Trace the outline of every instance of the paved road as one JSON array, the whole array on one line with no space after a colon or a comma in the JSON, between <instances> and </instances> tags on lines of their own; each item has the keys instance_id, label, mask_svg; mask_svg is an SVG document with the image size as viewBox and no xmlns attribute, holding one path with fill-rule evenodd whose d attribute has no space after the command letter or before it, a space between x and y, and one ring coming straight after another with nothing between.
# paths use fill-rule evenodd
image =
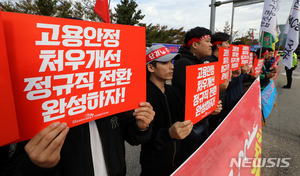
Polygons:
<instances>
[{"instance_id":1,"label":"paved road","mask_svg":"<svg viewBox=\"0 0 300 176\"><path fill-rule=\"evenodd\" d=\"M285 72L284 67L282 67L275 83L277 90L278 94L277 101L277 106L273 108L273 109L270 115L266 120L266 125L262 129L263 133L262 140L262 158L291 158L290 162L290 166L286 168L281 167L277 167L273 168L267 167L262 168L261 176L300 176L300 68L297 68L293 73L293 80L291 89L282 89L282 86L286 84L286 76Z\"/></svg>"},{"instance_id":2,"label":"paved road","mask_svg":"<svg viewBox=\"0 0 300 176\"><path fill-rule=\"evenodd\" d=\"M282 67L275 83L277 90L278 94L277 101L277 106L273 108L273 109L270 115L266 120L266 125L262 129L263 133L262 142L262 158L292 158L289 160L290 166L286 168L280 167L271 168L269 167L263 167L261 170L261 176L300 176L300 68L296 69L293 73L293 81L291 89L282 89L282 86L286 84L286 79L284 67ZM132 147L126 143L127 176L138 176L140 173L139 157L140 147Z\"/></svg>"}]
</instances>

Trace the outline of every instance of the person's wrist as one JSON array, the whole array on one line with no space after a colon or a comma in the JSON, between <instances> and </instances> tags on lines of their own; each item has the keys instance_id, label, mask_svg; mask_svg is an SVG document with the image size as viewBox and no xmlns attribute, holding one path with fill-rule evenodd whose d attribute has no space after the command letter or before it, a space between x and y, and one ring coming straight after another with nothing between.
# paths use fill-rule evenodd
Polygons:
<instances>
[{"instance_id":1,"label":"person's wrist","mask_svg":"<svg viewBox=\"0 0 300 176\"><path fill-rule=\"evenodd\" d=\"M148 130L149 126L149 125L144 129L142 129L138 127L138 128L140 131L144 131Z\"/></svg>"},{"instance_id":2,"label":"person's wrist","mask_svg":"<svg viewBox=\"0 0 300 176\"><path fill-rule=\"evenodd\" d=\"M149 124L146 128L143 129L139 127L138 122L139 121L136 121L136 125L137 125L139 131L145 131L149 128Z\"/></svg>"}]
</instances>

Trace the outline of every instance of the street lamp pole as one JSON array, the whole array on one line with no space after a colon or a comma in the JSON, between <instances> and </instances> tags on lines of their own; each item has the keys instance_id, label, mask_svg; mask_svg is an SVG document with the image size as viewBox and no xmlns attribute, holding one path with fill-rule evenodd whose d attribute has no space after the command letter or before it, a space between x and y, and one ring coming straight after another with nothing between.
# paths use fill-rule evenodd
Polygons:
<instances>
[{"instance_id":1,"label":"street lamp pole","mask_svg":"<svg viewBox=\"0 0 300 176\"><path fill-rule=\"evenodd\" d=\"M211 0L211 4L208 6L211 7L210 25L210 30L211 30L213 34L215 30L215 20L216 14L215 16L216 11L216 7L222 5L222 4L233 3L232 10L231 28L230 34L231 36L231 42L233 38L233 30L234 12L234 8L237 7L248 5L264 2L264 0L230 0L222 1Z\"/></svg>"},{"instance_id":2,"label":"street lamp pole","mask_svg":"<svg viewBox=\"0 0 300 176\"><path fill-rule=\"evenodd\" d=\"M233 41L233 30L234 16L234 4L232 4L232 12L231 25L230 38L230 43L234 42Z\"/></svg>"},{"instance_id":3,"label":"street lamp pole","mask_svg":"<svg viewBox=\"0 0 300 176\"><path fill-rule=\"evenodd\" d=\"M210 25L210 29L213 34L215 30L215 18L216 8L215 4L216 0L211 0L211 14Z\"/></svg>"}]
</instances>

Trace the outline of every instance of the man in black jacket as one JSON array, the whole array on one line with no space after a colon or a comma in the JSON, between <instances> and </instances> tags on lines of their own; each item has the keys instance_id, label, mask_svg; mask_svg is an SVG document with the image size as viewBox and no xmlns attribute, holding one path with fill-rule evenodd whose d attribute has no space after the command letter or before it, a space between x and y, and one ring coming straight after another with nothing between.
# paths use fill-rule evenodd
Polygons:
<instances>
[{"instance_id":1,"label":"man in black jacket","mask_svg":"<svg viewBox=\"0 0 300 176\"><path fill-rule=\"evenodd\" d=\"M204 59L204 62L210 62L208 63L214 62L218 62L219 60L219 48L221 47L228 48L230 47L229 40L229 35L225 33L221 32L217 32L219 33L215 33L211 36L212 50L212 54L211 56ZM209 119L209 127L208 129L210 135L214 130L215 130L225 117L226 115L222 109L222 112L216 115L212 115ZM224 83L219 85L219 98L222 102L223 108L224 106L226 91L227 88L229 83L229 76L225 81Z\"/></svg>"},{"instance_id":2,"label":"man in black jacket","mask_svg":"<svg viewBox=\"0 0 300 176\"><path fill-rule=\"evenodd\" d=\"M260 82L261 90L262 90L270 83L270 79L274 77L277 69L271 70L271 66L269 62L268 61L271 57L267 49L267 48L264 47L257 49L256 54L257 56L261 56L262 57L258 59L266 58L265 59L261 74L260 75Z\"/></svg>"},{"instance_id":3,"label":"man in black jacket","mask_svg":"<svg viewBox=\"0 0 300 176\"><path fill-rule=\"evenodd\" d=\"M162 45L156 45L151 47L146 51L147 71L147 100L153 107L156 114L152 123L152 134L151 139L142 145L140 162L142 167L142 171L141 176L166 176L171 174L178 166L178 158L180 151L180 145L181 139L184 139L191 131L193 126L190 120L184 122L184 105L179 92L175 87L166 84L166 81L172 79L173 69L172 59L180 56L176 54L170 54L169 50Z\"/></svg>"},{"instance_id":4,"label":"man in black jacket","mask_svg":"<svg viewBox=\"0 0 300 176\"><path fill-rule=\"evenodd\" d=\"M212 52L211 46L212 48L211 39L211 31L205 28L201 27L196 27L191 29L186 33L184 42L185 44L180 48L178 53L181 55L181 59L175 60L174 65L174 77L172 81L173 85L178 88L183 99L185 102L186 70L186 66L200 64L204 63L203 59L207 57L211 56ZM181 162L185 161L189 157L207 138L209 136L208 131L208 127L209 123L208 120L208 116L202 120L196 124L195 123L191 134L187 138L183 140L183 145L182 147L184 152L181 157ZM217 114L221 111L222 107L220 100L218 103L218 107L213 114Z\"/></svg>"},{"instance_id":5,"label":"man in black jacket","mask_svg":"<svg viewBox=\"0 0 300 176\"><path fill-rule=\"evenodd\" d=\"M0 170L3 176L103 176L107 175L114 176L118 175L122 176L126 175L125 152L124 140L133 145L137 145L146 141L149 139L152 131L149 125L153 119L155 113L149 103L143 102L134 112L130 111L114 115L100 119L69 129L66 123L61 123L57 122L50 125L44 129L29 141L14 144L10 145L9 159L3 165Z\"/></svg>"}]
</instances>

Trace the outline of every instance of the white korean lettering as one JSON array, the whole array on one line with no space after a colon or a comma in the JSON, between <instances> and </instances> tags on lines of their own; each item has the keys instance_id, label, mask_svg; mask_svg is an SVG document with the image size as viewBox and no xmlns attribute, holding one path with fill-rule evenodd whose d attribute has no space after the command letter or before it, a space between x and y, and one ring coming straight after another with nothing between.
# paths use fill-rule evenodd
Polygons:
<instances>
[{"instance_id":1,"label":"white korean lettering","mask_svg":"<svg viewBox=\"0 0 300 176\"><path fill-rule=\"evenodd\" d=\"M49 40L49 32L42 32L42 40L40 41L35 41L35 44L38 45L52 45L50 46L56 45L60 45L60 41L58 41L59 31L60 25L49 24L41 23L37 23L37 28L41 28L52 29L52 34L51 39L52 41Z\"/></svg>"},{"instance_id":2,"label":"white korean lettering","mask_svg":"<svg viewBox=\"0 0 300 176\"><path fill-rule=\"evenodd\" d=\"M83 31L82 27L78 26L70 25L64 25L62 29L65 34L61 36L64 39L62 43L63 43L64 46L71 47L77 47L82 46L82 41L79 39L83 39L83 36L81 35L83 32Z\"/></svg>"}]
</instances>

